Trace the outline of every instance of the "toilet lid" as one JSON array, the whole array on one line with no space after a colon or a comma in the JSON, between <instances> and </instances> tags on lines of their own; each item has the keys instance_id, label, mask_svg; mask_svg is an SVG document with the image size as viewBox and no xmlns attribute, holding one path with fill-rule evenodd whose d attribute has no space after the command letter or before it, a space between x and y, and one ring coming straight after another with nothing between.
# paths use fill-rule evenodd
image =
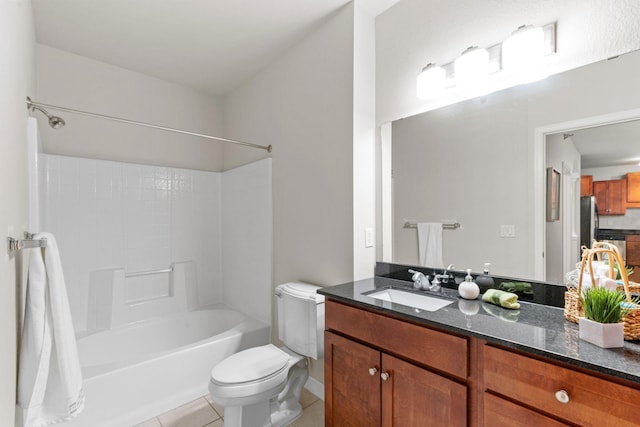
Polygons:
<instances>
[{"instance_id":1,"label":"toilet lid","mask_svg":"<svg viewBox=\"0 0 640 427\"><path fill-rule=\"evenodd\" d=\"M288 283L282 284L276 287L276 295L279 295L279 293L285 293L289 295L297 298L308 299L317 303L324 303L325 299L324 295L319 295L316 291L322 287L301 282L290 282Z\"/></svg>"},{"instance_id":2,"label":"toilet lid","mask_svg":"<svg viewBox=\"0 0 640 427\"><path fill-rule=\"evenodd\" d=\"M225 359L214 367L211 373L211 378L218 383L234 384L255 381L273 374L283 369L288 363L289 355L270 343L269 345L251 348L234 354Z\"/></svg>"}]
</instances>

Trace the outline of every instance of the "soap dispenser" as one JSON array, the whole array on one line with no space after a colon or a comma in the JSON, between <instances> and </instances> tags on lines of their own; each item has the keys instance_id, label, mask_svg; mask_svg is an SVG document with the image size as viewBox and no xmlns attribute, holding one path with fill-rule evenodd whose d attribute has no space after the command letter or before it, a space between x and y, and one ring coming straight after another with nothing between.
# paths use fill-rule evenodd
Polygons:
<instances>
[{"instance_id":1,"label":"soap dispenser","mask_svg":"<svg viewBox=\"0 0 640 427\"><path fill-rule=\"evenodd\" d=\"M480 291L478 285L473 281L473 277L471 275L471 269L467 269L467 274L465 278L465 281L460 284L458 288L458 292L461 297L465 299L471 300L476 299L479 295Z\"/></svg>"},{"instance_id":2,"label":"soap dispenser","mask_svg":"<svg viewBox=\"0 0 640 427\"><path fill-rule=\"evenodd\" d=\"M489 274L489 268L491 265L491 263L484 263L484 269L483 274L478 275L476 278L476 282L479 287L483 292L489 289L494 287L495 284L493 278Z\"/></svg>"}]
</instances>

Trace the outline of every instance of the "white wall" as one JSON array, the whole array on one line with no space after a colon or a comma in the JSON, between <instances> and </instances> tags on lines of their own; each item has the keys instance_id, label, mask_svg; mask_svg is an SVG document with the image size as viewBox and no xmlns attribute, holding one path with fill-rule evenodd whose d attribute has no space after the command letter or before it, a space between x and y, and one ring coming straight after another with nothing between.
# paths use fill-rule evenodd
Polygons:
<instances>
[{"instance_id":1,"label":"white wall","mask_svg":"<svg viewBox=\"0 0 640 427\"><path fill-rule=\"evenodd\" d=\"M8 236L19 238L28 226L28 192L26 163L27 143L27 113L25 103L26 96L33 90L34 58L34 30L30 0L0 1L0 55L3 64L0 68L0 171L0 180L3 184L0 194L0 239L5 243ZM9 426L14 425L14 416L16 381L17 320L22 317L22 310L25 276L23 272L23 259L21 254L11 259L4 249L0 254L0 340L2 347L0 354L0 425Z\"/></svg>"},{"instance_id":2,"label":"white wall","mask_svg":"<svg viewBox=\"0 0 640 427\"><path fill-rule=\"evenodd\" d=\"M458 269L481 271L485 262L492 263L492 272L504 275L515 275L526 267L527 261L522 252L522 247L526 239L526 213L523 208L529 195L526 191L526 172L519 166L527 161L527 154L524 148L526 140L527 110L520 107L527 102L521 98L523 90L510 90L497 93L481 100L472 100L402 120L393 123L393 247L394 261L411 264L419 264L417 230L413 228L403 228L404 221L428 222L459 221L461 228L454 230L443 230L443 264L454 263ZM515 226L516 238L499 238L499 231L502 224Z\"/></svg>"},{"instance_id":3,"label":"white wall","mask_svg":"<svg viewBox=\"0 0 640 427\"><path fill-rule=\"evenodd\" d=\"M467 47L475 45L487 47L502 41L521 25L526 24L542 25L557 21L557 54L547 59L546 68L551 73L560 72L640 48L640 41L637 36L637 24L640 19L640 3L634 0L544 0L540 1L516 0L505 2L485 0L431 0L402 0L376 18L376 119L379 124L412 115L469 97L468 93L461 92L436 100L424 101L417 98L415 85L417 75L428 62L443 64L451 62Z\"/></svg>"},{"instance_id":4,"label":"white wall","mask_svg":"<svg viewBox=\"0 0 640 427\"><path fill-rule=\"evenodd\" d=\"M40 193L41 216L41 230L55 234L60 250L75 331L87 330L89 292L92 273L106 269L124 269L126 273L165 269L175 262L193 261L196 266L197 288L197 305L201 306L221 302L222 297L221 268L221 178L220 173L43 154L40 161L41 173ZM136 296L148 298L162 296L163 280L168 284L168 275L149 276L158 283L145 285ZM132 291L132 284L128 282L127 293Z\"/></svg>"},{"instance_id":5,"label":"white wall","mask_svg":"<svg viewBox=\"0 0 640 427\"><path fill-rule=\"evenodd\" d=\"M546 280L555 283L564 283L564 252L563 239L568 227L578 238L572 252L572 259L566 264L575 264L578 260L580 242L579 237L580 227L579 206L579 194L569 194L566 187L577 178L580 172L580 155L570 137L565 139L562 134L557 134L546 137L546 167L552 167L561 173L560 204L558 208L560 212L558 221L547 221L545 230L546 236L545 252L546 264ZM573 218L567 218L562 209L566 203L573 203Z\"/></svg>"},{"instance_id":6,"label":"white wall","mask_svg":"<svg viewBox=\"0 0 640 427\"><path fill-rule=\"evenodd\" d=\"M640 172L640 165L630 164L631 165L616 166L593 168L584 168L580 171L582 175L591 175L594 181L608 180L617 179L623 179L627 173L634 172ZM603 145L606 145L606 141L603 141Z\"/></svg>"},{"instance_id":7,"label":"white wall","mask_svg":"<svg viewBox=\"0 0 640 427\"><path fill-rule=\"evenodd\" d=\"M273 144L274 268L274 285L294 280L303 280L324 285L331 285L349 281L353 274L353 144L353 7L349 5L330 17L312 34L300 42L258 75L225 98L225 136L244 140L258 141L262 144ZM225 158L232 158L238 149L225 146Z\"/></svg>"},{"instance_id":8,"label":"white wall","mask_svg":"<svg viewBox=\"0 0 640 427\"><path fill-rule=\"evenodd\" d=\"M222 129L222 112L220 100L188 88L43 45L36 45L36 93L30 95L34 101L195 132L220 136ZM68 124L62 129L52 130L46 124L46 118L40 112L32 113L39 119L43 143L43 148L46 153L215 171L222 170L222 152L221 143L196 137L180 135L163 131L97 119L51 109L50 113L63 117Z\"/></svg>"},{"instance_id":9,"label":"white wall","mask_svg":"<svg viewBox=\"0 0 640 427\"><path fill-rule=\"evenodd\" d=\"M353 242L353 95L354 91L353 58L353 33L354 11L351 3L323 22L317 30L293 47L254 78L226 97L224 102L225 120L225 133L227 137L273 145L273 224L274 248L273 279L274 285L296 280L301 280L325 286L334 285L352 280L354 267ZM237 147L225 147L225 159L241 159L243 155ZM322 381L322 362L312 364L311 376ZM271 322L275 322L275 311Z\"/></svg>"},{"instance_id":10,"label":"white wall","mask_svg":"<svg viewBox=\"0 0 640 427\"><path fill-rule=\"evenodd\" d=\"M272 251L272 180L271 159L265 159L240 167L222 173L222 213L221 222L222 236L221 249L223 299L226 305L251 315L267 324L271 324L271 311L272 277L273 260Z\"/></svg>"},{"instance_id":11,"label":"white wall","mask_svg":"<svg viewBox=\"0 0 640 427\"><path fill-rule=\"evenodd\" d=\"M375 264L375 185L376 181L375 172L375 37L374 17L365 7L362 0L355 0L354 5L354 32L353 125L353 176L354 188L353 192L354 270L354 280L364 279L373 276ZM370 241L365 244L365 234L369 230L371 234Z\"/></svg>"}]
</instances>

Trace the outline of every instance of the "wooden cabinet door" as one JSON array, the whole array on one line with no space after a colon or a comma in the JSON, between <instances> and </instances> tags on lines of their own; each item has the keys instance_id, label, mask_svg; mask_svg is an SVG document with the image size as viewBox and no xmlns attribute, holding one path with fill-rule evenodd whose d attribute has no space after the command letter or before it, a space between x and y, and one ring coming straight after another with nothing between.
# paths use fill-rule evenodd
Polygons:
<instances>
[{"instance_id":1,"label":"wooden cabinet door","mask_svg":"<svg viewBox=\"0 0 640 427\"><path fill-rule=\"evenodd\" d=\"M593 194L593 179L592 175L584 175L580 177L580 196L592 196Z\"/></svg>"},{"instance_id":2,"label":"wooden cabinet door","mask_svg":"<svg viewBox=\"0 0 640 427\"><path fill-rule=\"evenodd\" d=\"M593 193L596 199L597 208L600 215L624 215L626 211L626 180L609 180L605 181L599 181L593 182Z\"/></svg>"},{"instance_id":3,"label":"wooden cabinet door","mask_svg":"<svg viewBox=\"0 0 640 427\"><path fill-rule=\"evenodd\" d=\"M640 172L627 173L627 202L629 203L640 204Z\"/></svg>"},{"instance_id":4,"label":"wooden cabinet door","mask_svg":"<svg viewBox=\"0 0 640 427\"><path fill-rule=\"evenodd\" d=\"M329 332L325 332L325 427L374 427L380 425L380 369L381 365L380 352ZM375 369L375 372L371 376L370 369Z\"/></svg>"},{"instance_id":5,"label":"wooden cabinet door","mask_svg":"<svg viewBox=\"0 0 640 427\"><path fill-rule=\"evenodd\" d=\"M388 379L382 381L382 409L383 427L407 427L411 426L430 427L467 427L467 387L392 356L382 353L382 373L389 374Z\"/></svg>"},{"instance_id":6,"label":"wooden cabinet door","mask_svg":"<svg viewBox=\"0 0 640 427\"><path fill-rule=\"evenodd\" d=\"M607 191L608 187L605 181L597 181L593 183L593 194L595 197L599 215L608 215L607 209L608 211L607 198Z\"/></svg>"},{"instance_id":7,"label":"wooden cabinet door","mask_svg":"<svg viewBox=\"0 0 640 427\"><path fill-rule=\"evenodd\" d=\"M626 263L627 265L636 267L640 266L640 235L626 235Z\"/></svg>"},{"instance_id":8,"label":"wooden cabinet door","mask_svg":"<svg viewBox=\"0 0 640 427\"><path fill-rule=\"evenodd\" d=\"M613 180L609 181L609 185L607 197L608 197L608 202L609 214L614 215L624 215L626 211L626 180Z\"/></svg>"}]
</instances>

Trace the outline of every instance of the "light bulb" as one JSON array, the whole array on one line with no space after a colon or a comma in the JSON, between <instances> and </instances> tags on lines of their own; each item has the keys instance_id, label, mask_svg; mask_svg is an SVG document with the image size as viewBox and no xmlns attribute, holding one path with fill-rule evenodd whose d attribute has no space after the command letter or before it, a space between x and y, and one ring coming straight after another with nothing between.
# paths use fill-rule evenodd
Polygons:
<instances>
[{"instance_id":1,"label":"light bulb","mask_svg":"<svg viewBox=\"0 0 640 427\"><path fill-rule=\"evenodd\" d=\"M431 63L424 68L417 78L417 96L422 99L426 99L435 97L439 95L443 92L445 85L446 72L443 68Z\"/></svg>"},{"instance_id":2,"label":"light bulb","mask_svg":"<svg viewBox=\"0 0 640 427\"><path fill-rule=\"evenodd\" d=\"M526 82L535 81L545 76L542 73L542 60L544 56L544 30L540 27L526 26L522 26L515 31L511 36L502 43L502 67L505 72L519 76L521 81Z\"/></svg>"},{"instance_id":3,"label":"light bulb","mask_svg":"<svg viewBox=\"0 0 640 427\"><path fill-rule=\"evenodd\" d=\"M486 76L488 72L489 58L489 54L486 49L477 47L470 47L463 52L461 56L454 61L455 79L457 86L469 86L483 80Z\"/></svg>"}]
</instances>

